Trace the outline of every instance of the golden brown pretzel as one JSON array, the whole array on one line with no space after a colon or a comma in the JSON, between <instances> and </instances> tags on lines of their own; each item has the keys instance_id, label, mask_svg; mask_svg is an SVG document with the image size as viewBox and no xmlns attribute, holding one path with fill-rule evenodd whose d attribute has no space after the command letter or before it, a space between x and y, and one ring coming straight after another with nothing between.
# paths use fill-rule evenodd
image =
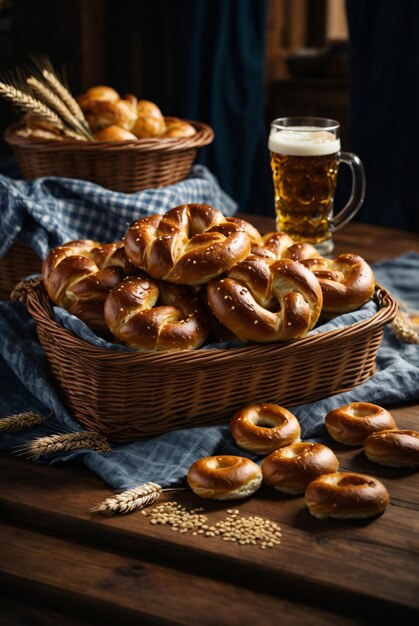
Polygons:
<instances>
[{"instance_id":1,"label":"golden brown pretzel","mask_svg":"<svg viewBox=\"0 0 419 626\"><path fill-rule=\"evenodd\" d=\"M256 245L263 245L263 239L261 234L256 227L246 220L235 217L226 217L225 219L227 222L235 224L248 235L250 242L251 246Z\"/></svg>"},{"instance_id":2,"label":"golden brown pretzel","mask_svg":"<svg viewBox=\"0 0 419 626\"><path fill-rule=\"evenodd\" d=\"M357 473L336 473L322 475L310 483L305 492L305 500L311 514L321 520L329 517L345 519L361 519L382 514L389 504L389 495L384 485L379 481L371 476Z\"/></svg>"},{"instance_id":3,"label":"golden brown pretzel","mask_svg":"<svg viewBox=\"0 0 419 626\"><path fill-rule=\"evenodd\" d=\"M205 312L209 328L209 332L208 343L217 343L235 340L237 337L229 329L219 322L212 311L208 303L207 296L207 285L199 285L192 288L193 292L198 298Z\"/></svg>"},{"instance_id":4,"label":"golden brown pretzel","mask_svg":"<svg viewBox=\"0 0 419 626\"><path fill-rule=\"evenodd\" d=\"M396 467L419 467L419 431L406 430L401 430L383 431L371 434L366 440L364 446L364 451L369 460L378 464Z\"/></svg>"},{"instance_id":5,"label":"golden brown pretzel","mask_svg":"<svg viewBox=\"0 0 419 626\"><path fill-rule=\"evenodd\" d=\"M252 242L252 246L251 250L252 254L264 257L268 260L277 260L281 258L289 259L297 261L320 256L314 246L309 243L303 242L295 242L290 236L283 232L271 232L264 235L260 243Z\"/></svg>"},{"instance_id":6,"label":"golden brown pretzel","mask_svg":"<svg viewBox=\"0 0 419 626\"><path fill-rule=\"evenodd\" d=\"M355 310L359 308L373 297L375 283L372 269L362 257L354 254L347 253L340 255L332 260L321 257L304 259L300 262L312 271L319 280L323 293L323 308L325 312L338 314Z\"/></svg>"},{"instance_id":7,"label":"golden brown pretzel","mask_svg":"<svg viewBox=\"0 0 419 626\"><path fill-rule=\"evenodd\" d=\"M155 281L145 274L125 279L107 296L104 307L105 319L112 333L123 342L132 347L145 350L187 350L201 347L208 334L208 326L206 318L198 299L188 287Z\"/></svg>"},{"instance_id":8,"label":"golden brown pretzel","mask_svg":"<svg viewBox=\"0 0 419 626\"><path fill-rule=\"evenodd\" d=\"M188 471L187 482L194 493L203 498L221 500L241 499L253 494L260 487L262 480L262 472L259 466L249 459L243 457L227 455L220 455L201 458L192 464Z\"/></svg>"},{"instance_id":9,"label":"golden brown pretzel","mask_svg":"<svg viewBox=\"0 0 419 626\"><path fill-rule=\"evenodd\" d=\"M240 339L264 342L293 339L304 336L316 323L320 314L322 305L322 294L320 286L315 276L298 262L283 259L273 262L251 254L245 261L234 266L227 274L225 278L211 280L208 286L208 302L217 318Z\"/></svg>"},{"instance_id":10,"label":"golden brown pretzel","mask_svg":"<svg viewBox=\"0 0 419 626\"><path fill-rule=\"evenodd\" d=\"M284 252L295 242L286 233L280 232L270 232L263 236L261 241L252 241L251 252L254 255L260 256L268 260L274 261L280 259Z\"/></svg>"},{"instance_id":11,"label":"golden brown pretzel","mask_svg":"<svg viewBox=\"0 0 419 626\"><path fill-rule=\"evenodd\" d=\"M172 209L162 216L155 215L141 219L130 226L125 237L125 250L132 263L155 278L179 284L196 285L208 282L212 277L220 275L249 254L250 250L250 241L242 226L232 221L227 221L220 211L208 205L202 204L185 204Z\"/></svg>"},{"instance_id":12,"label":"golden brown pretzel","mask_svg":"<svg viewBox=\"0 0 419 626\"><path fill-rule=\"evenodd\" d=\"M296 417L285 408L275 404L255 404L244 407L235 413L230 423L231 433L238 446L256 454L266 454L300 440L301 431L300 425Z\"/></svg>"},{"instance_id":13,"label":"golden brown pretzel","mask_svg":"<svg viewBox=\"0 0 419 626\"><path fill-rule=\"evenodd\" d=\"M348 445L361 445L371 433L383 430L395 430L397 426L392 415L385 409L372 403L364 402L354 402L347 405L331 410L326 416L325 421L325 425L331 437L341 443Z\"/></svg>"},{"instance_id":14,"label":"golden brown pretzel","mask_svg":"<svg viewBox=\"0 0 419 626\"><path fill-rule=\"evenodd\" d=\"M281 258L286 258L291 259L297 261L302 261L308 259L320 257L316 249L312 244L305 242L295 242L286 249L283 253Z\"/></svg>"},{"instance_id":15,"label":"golden brown pretzel","mask_svg":"<svg viewBox=\"0 0 419 626\"><path fill-rule=\"evenodd\" d=\"M305 442L299 442L286 446L271 453L262 461L262 470L265 483L282 492L293 494L303 493L310 482L322 474L332 473L337 471L339 463L337 458L331 449L319 443Z\"/></svg>"},{"instance_id":16,"label":"golden brown pretzel","mask_svg":"<svg viewBox=\"0 0 419 626\"><path fill-rule=\"evenodd\" d=\"M122 242L103 244L90 240L78 240L69 242L50 251L42 266L42 275L45 288L50 298L55 304L68 310L82 319L94 330L100 334L107 330L103 315L103 304L108 294L128 274L139 272L127 259Z\"/></svg>"}]
</instances>

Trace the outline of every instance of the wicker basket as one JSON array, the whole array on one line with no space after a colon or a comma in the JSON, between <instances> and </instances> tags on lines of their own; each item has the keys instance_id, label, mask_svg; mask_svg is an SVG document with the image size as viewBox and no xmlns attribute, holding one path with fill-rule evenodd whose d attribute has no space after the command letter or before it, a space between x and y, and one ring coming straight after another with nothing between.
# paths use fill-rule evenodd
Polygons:
<instances>
[{"instance_id":1,"label":"wicker basket","mask_svg":"<svg viewBox=\"0 0 419 626\"><path fill-rule=\"evenodd\" d=\"M0 300L8 300L15 286L26 277L33 274L38 274L41 272L42 260L31 247L21 242L15 241L4 256L0 258Z\"/></svg>"},{"instance_id":2,"label":"wicker basket","mask_svg":"<svg viewBox=\"0 0 419 626\"><path fill-rule=\"evenodd\" d=\"M168 186L186 178L190 172L197 153L198 149L211 143L214 137L212 129L204 123L191 121L198 133L188 138L154 138L131 141L112 142L98 141L91 142L46 140L20 136L16 132L23 124L17 123L7 127L4 135L5 141L12 146L24 178L29 180L45 176L59 176L87 180L112 190L125 193L132 193L145 189Z\"/></svg>"},{"instance_id":3,"label":"wicker basket","mask_svg":"<svg viewBox=\"0 0 419 626\"><path fill-rule=\"evenodd\" d=\"M397 302L384 288L376 284L375 297L379 309L373 317L345 328L286 343L275 343L228 350L215 349L175 352L122 352L96 347L80 339L54 321L49 300L40 281L29 281L18 285L13 296L25 302L30 313L36 322L39 339L46 354L61 397L78 421L87 428L98 431L116 442L127 442L177 429L221 423L231 419L233 412L251 402L271 402L289 406L317 400L352 388L366 380L375 370L376 353L382 338L384 326L396 316Z\"/></svg>"}]
</instances>

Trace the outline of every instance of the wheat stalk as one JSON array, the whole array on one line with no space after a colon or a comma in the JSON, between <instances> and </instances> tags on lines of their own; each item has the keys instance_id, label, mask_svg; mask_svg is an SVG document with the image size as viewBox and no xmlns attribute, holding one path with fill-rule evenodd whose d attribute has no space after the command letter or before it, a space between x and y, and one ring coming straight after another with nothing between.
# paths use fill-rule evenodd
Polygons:
<instances>
[{"instance_id":1,"label":"wheat stalk","mask_svg":"<svg viewBox=\"0 0 419 626\"><path fill-rule=\"evenodd\" d=\"M26 79L26 83L36 92L37 92L43 101L51 107L56 109L57 112L63 120L71 124L74 124L74 116L60 98L39 80L32 76Z\"/></svg>"},{"instance_id":2,"label":"wheat stalk","mask_svg":"<svg viewBox=\"0 0 419 626\"><path fill-rule=\"evenodd\" d=\"M407 343L419 344L419 333L416 331L408 314L404 312L399 309L397 314L395 318L392 323L392 327L394 332L397 339L402 342Z\"/></svg>"},{"instance_id":3,"label":"wheat stalk","mask_svg":"<svg viewBox=\"0 0 419 626\"><path fill-rule=\"evenodd\" d=\"M41 415L31 412L25 412L0 419L0 431L14 432L29 429L33 427L41 424L44 422L45 418Z\"/></svg>"},{"instance_id":4,"label":"wheat stalk","mask_svg":"<svg viewBox=\"0 0 419 626\"><path fill-rule=\"evenodd\" d=\"M126 514L143 508L153 503L160 498L162 491L162 486L152 482L148 482L131 489L127 490L105 500L91 509L91 512L104 514L109 516L117 513L122 514Z\"/></svg>"},{"instance_id":5,"label":"wheat stalk","mask_svg":"<svg viewBox=\"0 0 419 626\"><path fill-rule=\"evenodd\" d=\"M61 130L64 135L78 139L89 140L95 140L81 109L69 90L58 77L48 57L33 57L34 66L29 75L18 67L13 73L1 73L0 78L0 92L5 98L11 100L17 107L40 117Z\"/></svg>"},{"instance_id":6,"label":"wheat stalk","mask_svg":"<svg viewBox=\"0 0 419 626\"><path fill-rule=\"evenodd\" d=\"M72 136L74 136L74 131L76 131L77 138L92 139L92 134L69 109L62 99L61 96L56 94L43 83L35 77L32 76L26 79L26 83L40 96L41 100L55 110L63 121L67 123L73 130ZM64 129L65 134L70 134L70 132Z\"/></svg>"},{"instance_id":7,"label":"wheat stalk","mask_svg":"<svg viewBox=\"0 0 419 626\"><path fill-rule=\"evenodd\" d=\"M19 447L14 451L34 460L45 454L51 454L73 450L82 448L86 448L100 452L108 452L112 450L104 437L98 433L91 431L82 431L73 433L52 435L38 438Z\"/></svg>"},{"instance_id":8,"label":"wheat stalk","mask_svg":"<svg viewBox=\"0 0 419 626\"><path fill-rule=\"evenodd\" d=\"M32 61L36 71L49 84L52 89L59 97L76 119L88 130L90 130L83 113L79 105L64 82L55 70L49 57L45 55L32 56Z\"/></svg>"},{"instance_id":9,"label":"wheat stalk","mask_svg":"<svg viewBox=\"0 0 419 626\"><path fill-rule=\"evenodd\" d=\"M66 106L71 112L74 116L77 119L84 125L86 125L86 121L83 113L80 107L77 102L66 87L62 83L58 78L53 71L49 71L48 69L42 69L42 75L47 82L48 82L58 95Z\"/></svg>"},{"instance_id":10,"label":"wheat stalk","mask_svg":"<svg viewBox=\"0 0 419 626\"><path fill-rule=\"evenodd\" d=\"M80 132L74 131L70 129L65 129L65 132L64 130L66 137L68 137L73 138L79 140L86 140L89 139L85 136L81 136Z\"/></svg>"},{"instance_id":11,"label":"wheat stalk","mask_svg":"<svg viewBox=\"0 0 419 626\"><path fill-rule=\"evenodd\" d=\"M43 103L24 91L6 83L0 81L0 93L7 99L11 100L15 105L24 110L32 113L40 117L61 130L64 130L64 124L57 114L51 109Z\"/></svg>"}]
</instances>

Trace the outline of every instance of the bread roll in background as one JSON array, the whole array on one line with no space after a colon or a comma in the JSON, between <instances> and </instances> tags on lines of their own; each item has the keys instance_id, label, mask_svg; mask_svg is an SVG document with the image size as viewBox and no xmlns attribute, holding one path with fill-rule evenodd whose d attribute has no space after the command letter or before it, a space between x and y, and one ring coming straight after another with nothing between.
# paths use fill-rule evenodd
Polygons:
<instances>
[{"instance_id":1,"label":"bread roll in background","mask_svg":"<svg viewBox=\"0 0 419 626\"><path fill-rule=\"evenodd\" d=\"M137 104L137 117L154 117L158 119L163 119L163 115L160 109L154 102L148 100L140 99Z\"/></svg>"},{"instance_id":2,"label":"bread roll in background","mask_svg":"<svg viewBox=\"0 0 419 626\"><path fill-rule=\"evenodd\" d=\"M90 88L85 92L77 97L76 99L79 105L83 112L88 109L92 102L101 101L107 101L114 102L121 98L116 90L108 86L100 85L98 86L94 86Z\"/></svg>"},{"instance_id":3,"label":"bread roll in background","mask_svg":"<svg viewBox=\"0 0 419 626\"><path fill-rule=\"evenodd\" d=\"M99 141L119 141L136 140L137 138L133 133L125 129L115 125L113 125L102 129L95 134L95 138Z\"/></svg>"},{"instance_id":4,"label":"bread roll in background","mask_svg":"<svg viewBox=\"0 0 419 626\"><path fill-rule=\"evenodd\" d=\"M95 101L91 103L85 112L86 119L92 131L94 132L112 125L116 125L126 129L130 130L134 124L137 118L136 107L136 100L135 96L128 95L125 99L120 99L116 101Z\"/></svg>"},{"instance_id":5,"label":"bread roll in background","mask_svg":"<svg viewBox=\"0 0 419 626\"><path fill-rule=\"evenodd\" d=\"M166 128L163 116L160 118L152 116L142 116L137 117L131 130L138 139L158 137L162 136Z\"/></svg>"},{"instance_id":6,"label":"bread roll in background","mask_svg":"<svg viewBox=\"0 0 419 626\"><path fill-rule=\"evenodd\" d=\"M196 130L192 125L185 121L177 118L165 118L166 129L164 133L163 132L163 137L172 137L177 138L188 137L192 136L196 134Z\"/></svg>"}]
</instances>

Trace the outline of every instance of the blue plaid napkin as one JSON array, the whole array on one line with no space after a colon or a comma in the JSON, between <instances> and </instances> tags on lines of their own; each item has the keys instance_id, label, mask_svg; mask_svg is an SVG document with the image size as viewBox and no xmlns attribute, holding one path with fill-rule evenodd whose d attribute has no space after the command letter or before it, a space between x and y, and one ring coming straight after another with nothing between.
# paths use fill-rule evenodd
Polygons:
<instances>
[{"instance_id":1,"label":"blue plaid napkin","mask_svg":"<svg viewBox=\"0 0 419 626\"><path fill-rule=\"evenodd\" d=\"M209 204L220 210L225 216L232 216L237 210L237 205L219 186L216 179L204 165L195 165L187 179L173 185L156 189L149 189L132 194L125 194L114 192L92 183L74 179L54 177L39 178L31 182L16 180L0 175L0 257L5 254L14 241L18 239L30 245L43 260L51 248L71 240L80 239L90 239L106 242L118 240L124 235L129 224L138 218L153 214L163 214L173 207L186 203L204 203Z\"/></svg>"},{"instance_id":2,"label":"blue plaid napkin","mask_svg":"<svg viewBox=\"0 0 419 626\"><path fill-rule=\"evenodd\" d=\"M37 339L34 324L22 304L15 302L0 302L0 417L30 410L49 417L45 424L20 434L0 434L0 449L9 450L20 444L47 434L82 430L58 397L48 376L47 363ZM203 456L217 454L236 454L260 460L236 447L227 423L216 426L185 429L125 445L114 445L111 453L100 453L88 450L81 450L40 458L41 463L52 463L78 459L115 489L127 489L148 481L154 481L164 486L184 485L188 467L197 459ZM419 345L399 343L389 327L385 329L385 336L377 356L377 373L361 385L346 393L333 396L317 402L290 408L301 422L303 438L328 443L328 439L324 424L324 417L332 408L354 401L369 401L386 406L399 402L419 399ZM418 278L419 274L419 254L411 253L379 264L374 267L377 280L413 310L419 310ZM371 315L372 309L362 309L361 315Z\"/></svg>"}]
</instances>

